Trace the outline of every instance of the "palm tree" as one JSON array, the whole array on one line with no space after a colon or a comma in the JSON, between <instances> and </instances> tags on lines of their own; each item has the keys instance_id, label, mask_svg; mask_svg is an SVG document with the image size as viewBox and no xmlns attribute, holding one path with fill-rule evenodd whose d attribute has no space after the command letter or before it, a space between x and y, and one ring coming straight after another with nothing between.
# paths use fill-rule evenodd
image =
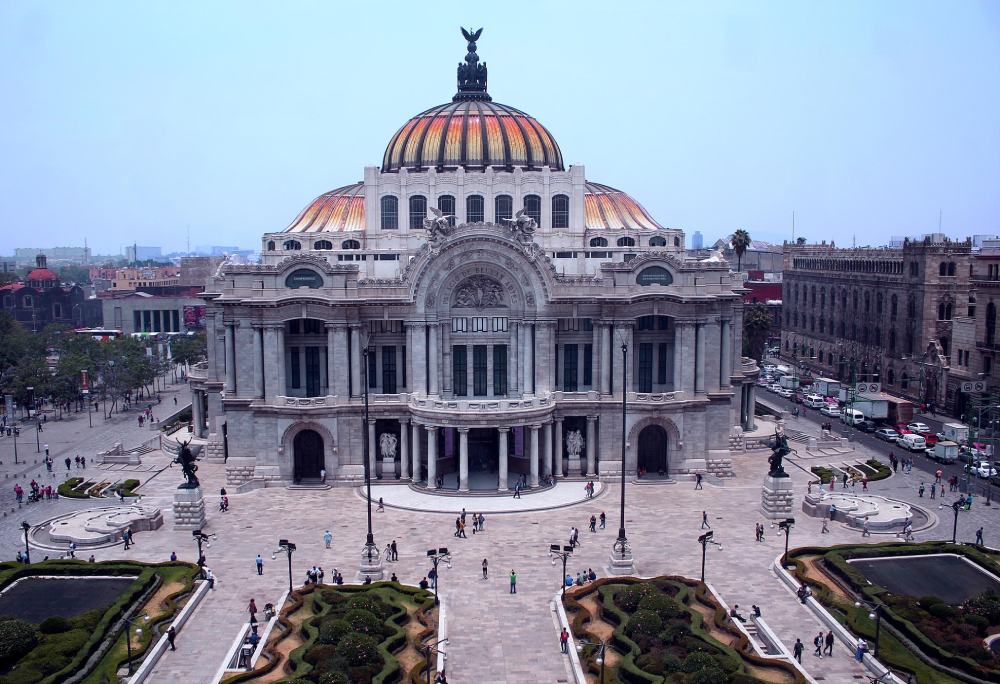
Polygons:
<instances>
[{"instance_id":1,"label":"palm tree","mask_svg":"<svg viewBox=\"0 0 1000 684\"><path fill-rule=\"evenodd\" d=\"M757 303L745 309L743 321L743 342L745 355L758 361L762 360L764 347L774 322L772 314L765 304Z\"/></svg>"},{"instance_id":2,"label":"palm tree","mask_svg":"<svg viewBox=\"0 0 1000 684\"><path fill-rule=\"evenodd\" d=\"M731 246L737 256L738 262L737 271L741 271L741 265L742 257L751 244L751 239L749 233L743 229L737 229L731 237Z\"/></svg>"}]
</instances>

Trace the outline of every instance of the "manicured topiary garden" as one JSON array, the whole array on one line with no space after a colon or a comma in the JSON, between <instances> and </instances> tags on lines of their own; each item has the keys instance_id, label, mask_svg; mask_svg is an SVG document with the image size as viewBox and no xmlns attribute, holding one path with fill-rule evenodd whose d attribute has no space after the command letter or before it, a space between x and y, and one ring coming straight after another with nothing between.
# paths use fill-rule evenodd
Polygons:
<instances>
[{"instance_id":1,"label":"manicured topiary garden","mask_svg":"<svg viewBox=\"0 0 1000 684\"><path fill-rule=\"evenodd\" d=\"M604 678L607 683L748 684L760 681L798 683L805 681L794 667L786 662L758 657L753 651L746 636L733 625L722 606L717 603L702 583L684 578L664 576L649 580L630 578L610 578L599 580L567 594L563 600L571 626L574 643L588 642L580 650L581 663L587 672L596 676L602 671L598 659L600 642L607 643Z\"/></svg>"},{"instance_id":2,"label":"manicured topiary garden","mask_svg":"<svg viewBox=\"0 0 1000 684\"><path fill-rule=\"evenodd\" d=\"M135 578L109 605L68 617L50 616L36 624L10 616L0 616L0 684L52 684L65 681L71 675L89 672L83 681L89 683L118 683L117 670L125 660L125 645L120 630L120 619L128 610L149 615L143 635L133 639L133 655L137 662L152 640L176 614L183 600L191 591L198 567L184 563L168 563L153 565L123 561L104 563L89 563L82 561L48 561L31 564L0 563L0 589L4 589L17 580L37 576L87 577L97 575Z\"/></svg>"},{"instance_id":3,"label":"manicured topiary garden","mask_svg":"<svg viewBox=\"0 0 1000 684\"><path fill-rule=\"evenodd\" d=\"M881 604L883 606L878 659L895 671L914 674L918 681L959 682L962 675L1000 682L1000 660L984 646L984 637L1000 632L1000 596L990 591L958 604L950 604L935 596L910 596L875 584L848 560L895 556L922 556L930 554L958 554L993 574L1000 570L1000 555L978 547L937 542L916 544L849 545L826 548L799 548L789 554L796 578L810 585L814 595L826 608L855 634L860 634L873 644L876 626L867 607L854 605L859 599L868 605ZM923 658L913 652L919 650Z\"/></svg>"},{"instance_id":4,"label":"manicured topiary garden","mask_svg":"<svg viewBox=\"0 0 1000 684\"><path fill-rule=\"evenodd\" d=\"M428 664L418 646L432 640L436 632L437 618L432 593L390 582L381 582L370 585L308 586L293 592L278 619L278 627L272 633L255 670L225 679L226 684L264 679L274 681L274 674L278 667L288 682L322 684L360 684L398 682L423 682Z\"/></svg>"}]
</instances>

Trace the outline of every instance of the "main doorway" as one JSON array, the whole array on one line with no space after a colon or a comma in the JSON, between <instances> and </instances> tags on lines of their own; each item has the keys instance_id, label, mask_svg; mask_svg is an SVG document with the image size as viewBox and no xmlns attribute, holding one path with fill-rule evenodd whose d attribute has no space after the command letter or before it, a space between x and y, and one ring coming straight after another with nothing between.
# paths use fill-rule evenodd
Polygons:
<instances>
[{"instance_id":1,"label":"main doorway","mask_svg":"<svg viewBox=\"0 0 1000 684\"><path fill-rule=\"evenodd\" d=\"M496 490L498 486L498 448L499 444L498 433L495 428L483 429L472 428L469 433L468 439L469 461L469 490Z\"/></svg>"},{"instance_id":2,"label":"main doorway","mask_svg":"<svg viewBox=\"0 0 1000 684\"><path fill-rule=\"evenodd\" d=\"M638 439L638 472L646 477L651 476L660 476L665 477L667 473L667 453L668 439L665 431L660 425L648 425L640 433Z\"/></svg>"},{"instance_id":3,"label":"main doorway","mask_svg":"<svg viewBox=\"0 0 1000 684\"><path fill-rule=\"evenodd\" d=\"M296 434L293 440L294 466L293 477L296 482L308 479L320 479L321 471L324 467L324 446L322 437L316 431L307 429Z\"/></svg>"}]
</instances>

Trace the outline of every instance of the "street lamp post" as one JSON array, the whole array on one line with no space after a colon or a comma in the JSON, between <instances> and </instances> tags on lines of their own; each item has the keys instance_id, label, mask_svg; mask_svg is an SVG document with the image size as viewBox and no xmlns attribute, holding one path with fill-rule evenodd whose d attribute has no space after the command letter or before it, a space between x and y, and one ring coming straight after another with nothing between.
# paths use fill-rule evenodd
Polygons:
<instances>
[{"instance_id":1,"label":"street lamp post","mask_svg":"<svg viewBox=\"0 0 1000 684\"><path fill-rule=\"evenodd\" d=\"M440 562L444 561L450 569L451 565L451 557L449 551L445 546L440 548L427 550L426 555L432 561L434 574L434 595L435 605L439 605L438 589L438 585L440 581L440 575L438 569Z\"/></svg>"},{"instance_id":2,"label":"street lamp post","mask_svg":"<svg viewBox=\"0 0 1000 684\"><path fill-rule=\"evenodd\" d=\"M875 634L873 652L873 657L877 658L878 654L880 637L880 627L882 610L884 605L880 603L876 603L872 605L860 601L856 601L854 605L860 610L863 606L871 609L867 617L875 621Z\"/></svg>"},{"instance_id":3,"label":"street lamp post","mask_svg":"<svg viewBox=\"0 0 1000 684\"><path fill-rule=\"evenodd\" d=\"M960 511L963 505L962 500L956 500L951 506L954 513L952 544L957 543L957 524Z\"/></svg>"},{"instance_id":4,"label":"street lamp post","mask_svg":"<svg viewBox=\"0 0 1000 684\"><path fill-rule=\"evenodd\" d=\"M794 526L795 522L795 518L787 518L777 524L779 530L783 531L785 538L784 553L782 557L782 566L783 568L787 566L787 557L789 545L789 539L791 530Z\"/></svg>"},{"instance_id":5,"label":"street lamp post","mask_svg":"<svg viewBox=\"0 0 1000 684\"><path fill-rule=\"evenodd\" d=\"M616 541L614 542L611 560L611 571L616 574L630 574L634 572L634 560L626 534L625 523L626 451L627 414L628 376L628 344L622 339L621 349L622 355L622 418L621 441L621 480L620 503L620 524Z\"/></svg>"},{"instance_id":6,"label":"street lamp post","mask_svg":"<svg viewBox=\"0 0 1000 684\"><path fill-rule=\"evenodd\" d=\"M293 590L292 557L297 547L295 544L286 539L279 539L279 548L272 553L272 560L276 559L277 553L282 552L286 554L288 563L288 579L289 593Z\"/></svg>"},{"instance_id":7,"label":"street lamp post","mask_svg":"<svg viewBox=\"0 0 1000 684\"><path fill-rule=\"evenodd\" d=\"M124 631L127 650L127 666L128 674L132 675L132 654L130 632L129 626L135 626L137 636L141 636L142 632L142 628L139 621L145 622L149 620L149 615L143 615L137 618L121 618L125 623L125 627Z\"/></svg>"},{"instance_id":8,"label":"street lamp post","mask_svg":"<svg viewBox=\"0 0 1000 684\"><path fill-rule=\"evenodd\" d=\"M30 529L30 524L25 521L24 520L21 524L22 531L23 529L25 548L25 563L30 565L30 548L28 538L28 533Z\"/></svg>"},{"instance_id":9,"label":"street lamp post","mask_svg":"<svg viewBox=\"0 0 1000 684\"><path fill-rule=\"evenodd\" d=\"M82 394L87 405L88 420L89 428L93 428L92 421L92 417L90 409L88 377L88 371L84 369L81 370L82 384L83 385Z\"/></svg>"},{"instance_id":10,"label":"street lamp post","mask_svg":"<svg viewBox=\"0 0 1000 684\"><path fill-rule=\"evenodd\" d=\"M33 385L26 388L29 393L30 398L29 401L29 418L32 411L34 411L36 422L36 453L40 453L40 438L41 424L35 401L34 389Z\"/></svg>"},{"instance_id":11,"label":"street lamp post","mask_svg":"<svg viewBox=\"0 0 1000 684\"><path fill-rule=\"evenodd\" d=\"M366 336L361 347L363 370L361 382L364 389L363 396L364 403L362 436L363 448L362 453L366 491L367 517L367 534L362 557L361 574L376 579L382 579L383 572L380 552L374 541L372 525L371 467L369 451L371 447L368 436L369 422L369 383L368 376L369 338Z\"/></svg>"},{"instance_id":12,"label":"street lamp post","mask_svg":"<svg viewBox=\"0 0 1000 684\"><path fill-rule=\"evenodd\" d=\"M443 655L447 658L445 651L439 648L443 644L447 643L448 639L444 638L432 643L418 645L418 649L424 656L426 664L426 684L431 684L431 677L432 671L431 658L431 653Z\"/></svg>"},{"instance_id":13,"label":"street lamp post","mask_svg":"<svg viewBox=\"0 0 1000 684\"><path fill-rule=\"evenodd\" d=\"M713 540L714 535L714 531L708 531L697 538L702 547L701 578L701 582L704 583L705 581L706 553L707 545L712 544L718 547L719 552L723 548L722 544Z\"/></svg>"},{"instance_id":14,"label":"street lamp post","mask_svg":"<svg viewBox=\"0 0 1000 684\"><path fill-rule=\"evenodd\" d=\"M20 432L19 428L15 425L12 430L13 441L14 449L14 465L18 464L17 438Z\"/></svg>"},{"instance_id":15,"label":"street lamp post","mask_svg":"<svg viewBox=\"0 0 1000 684\"><path fill-rule=\"evenodd\" d=\"M201 567L203 555L203 543L205 544L206 548L211 546L211 539L216 535L210 535L206 534L200 529L192 530L192 535L196 542L198 551L198 557L197 562Z\"/></svg>"},{"instance_id":16,"label":"street lamp post","mask_svg":"<svg viewBox=\"0 0 1000 684\"><path fill-rule=\"evenodd\" d=\"M578 653L582 653L584 646L594 646L596 649L596 661L600 666L600 674L599 683L604 684L605 680L605 666L607 641L601 640L598 644L585 639L580 639L577 645Z\"/></svg>"},{"instance_id":17,"label":"street lamp post","mask_svg":"<svg viewBox=\"0 0 1000 684\"><path fill-rule=\"evenodd\" d=\"M562 559L562 573L561 577L562 593L565 596L566 580L565 582L568 558L573 554L574 546L561 546L558 544L551 544L549 548L549 554L554 566L558 557Z\"/></svg>"}]
</instances>

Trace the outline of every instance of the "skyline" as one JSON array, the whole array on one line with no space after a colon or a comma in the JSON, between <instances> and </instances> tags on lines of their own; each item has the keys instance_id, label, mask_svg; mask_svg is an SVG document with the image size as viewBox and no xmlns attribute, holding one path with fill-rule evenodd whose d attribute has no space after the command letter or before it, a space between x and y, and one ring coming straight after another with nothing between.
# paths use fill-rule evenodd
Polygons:
<instances>
[{"instance_id":1,"label":"skyline","mask_svg":"<svg viewBox=\"0 0 1000 684\"><path fill-rule=\"evenodd\" d=\"M303 2L292 15L261 4L174 5L170 7L41 6L13 1L0 8L0 85L10 97L0 128L0 151L8 161L0 171L0 254L12 254L15 247L84 243L103 255L135 242L182 250L190 227L191 242L257 247L262 233L282 229L318 194L361 179L364 165L379 165L384 147L405 119L452 96L455 68L465 51L458 24L484 28L478 51L490 68L490 91L495 100L531 113L553 133L568 163L587 165L587 176L630 193L663 225L704 233L706 244L741 227L762 240L790 239L793 210L799 235L844 245L885 244L891 237L936 232L941 211L943 233L955 238L1000 232L1000 7L993 4L847 3L821 8L779 2L751 8L730 2L696 7L635 3L605 14L596 3L567 15L565 2L531 5L534 22L519 21L521 4L490 9L438 2L433 20L423 7L335 7Z\"/></svg>"}]
</instances>

